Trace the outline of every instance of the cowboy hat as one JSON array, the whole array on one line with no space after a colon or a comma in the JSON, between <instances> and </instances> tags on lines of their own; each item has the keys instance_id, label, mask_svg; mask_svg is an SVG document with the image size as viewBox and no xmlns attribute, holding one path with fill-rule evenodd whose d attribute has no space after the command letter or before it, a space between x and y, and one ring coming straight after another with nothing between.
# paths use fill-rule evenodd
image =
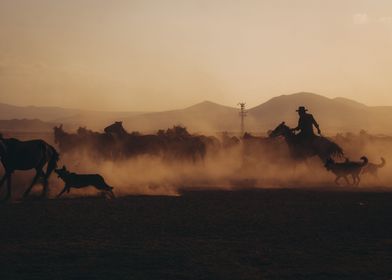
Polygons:
<instances>
[{"instance_id":1,"label":"cowboy hat","mask_svg":"<svg viewBox=\"0 0 392 280\"><path fill-rule=\"evenodd\" d=\"M299 106L298 110L295 111L297 112L304 112L309 111L303 106Z\"/></svg>"}]
</instances>

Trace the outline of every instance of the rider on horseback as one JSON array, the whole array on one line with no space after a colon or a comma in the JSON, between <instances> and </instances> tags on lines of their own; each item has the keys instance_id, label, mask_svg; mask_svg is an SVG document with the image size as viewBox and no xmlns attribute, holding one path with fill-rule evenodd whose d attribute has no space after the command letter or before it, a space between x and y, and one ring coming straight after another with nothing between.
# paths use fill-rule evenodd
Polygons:
<instances>
[{"instance_id":1,"label":"rider on horseback","mask_svg":"<svg viewBox=\"0 0 392 280\"><path fill-rule=\"evenodd\" d=\"M298 122L298 126L297 127L292 129L292 131L295 131L300 130L300 132L297 137L299 137L306 141L306 140L310 140L315 137L315 135L313 129L313 125L317 128L318 134L322 134L318 124L315 120L312 114L310 114L306 113L307 109L306 110L304 106L300 106L297 111L300 117Z\"/></svg>"},{"instance_id":2,"label":"rider on horseback","mask_svg":"<svg viewBox=\"0 0 392 280\"><path fill-rule=\"evenodd\" d=\"M269 133L269 137L274 138L281 136L283 136L289 148L290 152L292 158L298 160L306 160L304 159L317 155L324 163L328 158L341 157L344 155L342 148L332 141L325 137L321 136L316 136L313 131L313 125L317 128L318 133L321 134L319 126L312 115L307 113L305 107L301 106L297 111L300 117L297 128L291 129L283 122L277 126L274 130ZM293 131L299 130L301 131L297 136Z\"/></svg>"}]
</instances>

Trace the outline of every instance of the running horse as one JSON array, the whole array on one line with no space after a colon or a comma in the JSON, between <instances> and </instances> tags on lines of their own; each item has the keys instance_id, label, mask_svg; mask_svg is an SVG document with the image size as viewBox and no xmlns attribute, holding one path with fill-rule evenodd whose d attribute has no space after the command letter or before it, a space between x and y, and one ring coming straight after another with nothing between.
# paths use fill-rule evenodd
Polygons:
<instances>
[{"instance_id":1,"label":"running horse","mask_svg":"<svg viewBox=\"0 0 392 280\"><path fill-rule=\"evenodd\" d=\"M283 136L288 146L290 153L291 157L296 160L305 160L310 157L317 156L324 162L330 158L335 158L333 157L341 158L344 154L342 148L337 144L327 138L319 136L315 136L310 139L303 139L302 137L298 136L283 122L275 128L271 133L270 131L269 137L273 138Z\"/></svg>"},{"instance_id":2,"label":"running horse","mask_svg":"<svg viewBox=\"0 0 392 280\"><path fill-rule=\"evenodd\" d=\"M22 197L27 197L29 194L32 188L41 176L43 179L43 187L42 196L47 195L48 185L48 178L56 167L59 159L59 155L54 147L42 140L38 140L20 141L14 138L10 138L4 139L0 134L0 160L6 172L0 181L0 190L7 180L7 193L4 200L8 200L11 196L11 179L12 175L15 170L25 170L36 169L36 174L31 184ZM48 169L44 173L43 169L46 164Z\"/></svg>"}]
</instances>

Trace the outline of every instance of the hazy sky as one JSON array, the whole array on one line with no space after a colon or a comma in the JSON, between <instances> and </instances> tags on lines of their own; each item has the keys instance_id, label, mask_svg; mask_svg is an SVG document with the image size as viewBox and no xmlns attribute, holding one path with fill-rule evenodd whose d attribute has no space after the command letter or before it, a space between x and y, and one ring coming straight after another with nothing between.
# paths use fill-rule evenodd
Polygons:
<instances>
[{"instance_id":1,"label":"hazy sky","mask_svg":"<svg viewBox=\"0 0 392 280\"><path fill-rule=\"evenodd\" d=\"M69 107L108 110L160 110L180 108L205 100L209 100L234 107L240 101L246 101L249 106L257 105L274 96L301 91L313 92L332 97L343 96L373 105L392 105L392 0L273 0L267 1L253 0L134 0L0 0L0 102L22 105L55 105Z\"/></svg>"}]
</instances>

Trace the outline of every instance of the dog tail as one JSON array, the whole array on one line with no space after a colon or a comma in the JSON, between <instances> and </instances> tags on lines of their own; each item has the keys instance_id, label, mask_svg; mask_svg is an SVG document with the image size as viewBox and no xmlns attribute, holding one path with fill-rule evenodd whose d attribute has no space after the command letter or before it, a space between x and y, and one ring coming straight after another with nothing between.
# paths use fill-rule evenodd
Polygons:
<instances>
[{"instance_id":1,"label":"dog tail","mask_svg":"<svg viewBox=\"0 0 392 280\"><path fill-rule=\"evenodd\" d=\"M382 156L381 158L381 163L377 165L375 165L379 168L381 168L385 166L386 165L386 161Z\"/></svg>"},{"instance_id":2,"label":"dog tail","mask_svg":"<svg viewBox=\"0 0 392 280\"><path fill-rule=\"evenodd\" d=\"M360 159L363 161L362 166L364 166L368 164L368 158L364 156L363 155Z\"/></svg>"}]
</instances>

